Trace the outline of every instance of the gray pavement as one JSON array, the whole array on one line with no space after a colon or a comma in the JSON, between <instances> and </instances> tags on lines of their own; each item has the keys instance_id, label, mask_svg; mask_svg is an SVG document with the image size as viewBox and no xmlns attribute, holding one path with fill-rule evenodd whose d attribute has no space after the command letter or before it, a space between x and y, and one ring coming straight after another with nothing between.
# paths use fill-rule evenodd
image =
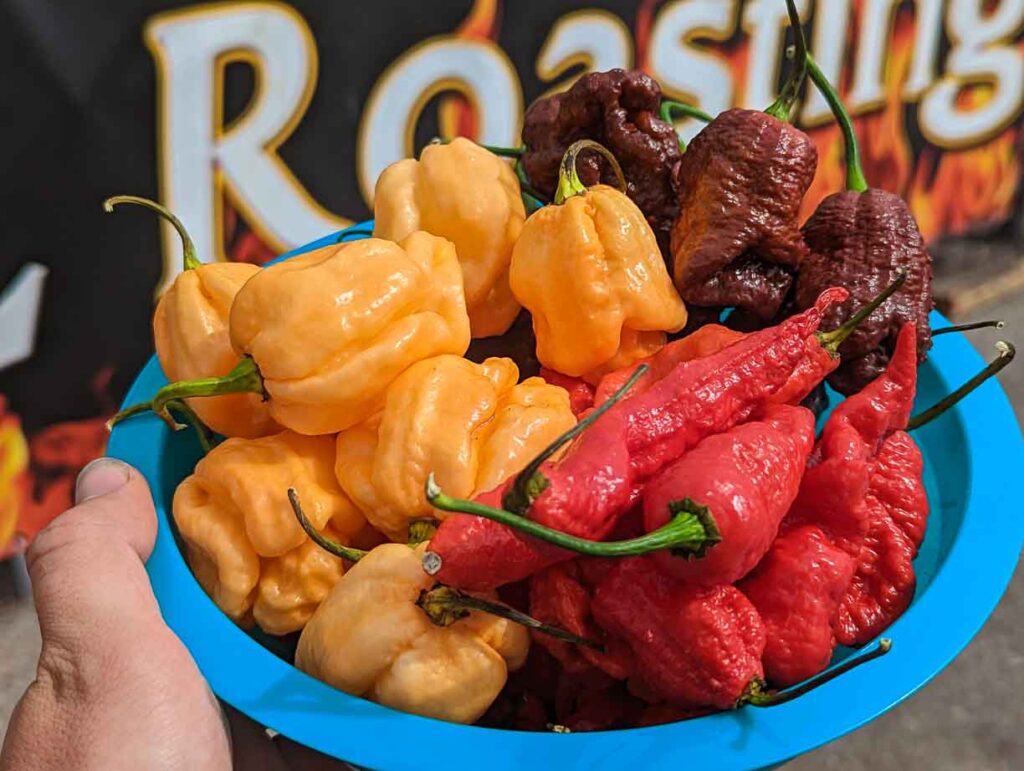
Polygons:
<instances>
[{"instance_id":1,"label":"gray pavement","mask_svg":"<svg viewBox=\"0 0 1024 771\"><path fill-rule=\"evenodd\" d=\"M1024 573L1019 568L1005 598L982 632L961 656L927 687L895 709L860 730L787 765L787 771L915 771L922 768L931 771L1020 771L1024 766ZM31 605L0 600L0 736L6 727L14 703L32 678L40 644ZM975 333L972 339L987 358L992 355L991 345L999 334L1018 341L1024 350L1024 297L1017 296L1001 304L972 312L972 318L1004 318L1008 327L1000 333L987 331ZM1018 418L1024 423L1024 361L1017 361L1000 376L1014 403Z\"/></svg>"}]
</instances>

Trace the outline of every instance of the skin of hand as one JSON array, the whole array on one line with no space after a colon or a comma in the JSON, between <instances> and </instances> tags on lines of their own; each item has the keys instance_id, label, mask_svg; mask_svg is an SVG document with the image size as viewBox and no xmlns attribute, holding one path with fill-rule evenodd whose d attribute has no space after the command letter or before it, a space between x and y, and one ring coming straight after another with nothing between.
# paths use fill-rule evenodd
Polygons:
<instances>
[{"instance_id":1,"label":"skin of hand","mask_svg":"<svg viewBox=\"0 0 1024 771\"><path fill-rule=\"evenodd\" d=\"M75 486L76 505L54 521L36 537L27 556L43 644L35 678L15 709L0 754L0 771L44 771L132 769L185 769L197 771L239 768L278 771L294 768L349 768L281 738L270 740L264 730L236 712L223 712L185 647L163 621L144 568L156 537L156 519L147 483L137 470L115 459L101 458L84 467Z\"/></svg>"}]
</instances>

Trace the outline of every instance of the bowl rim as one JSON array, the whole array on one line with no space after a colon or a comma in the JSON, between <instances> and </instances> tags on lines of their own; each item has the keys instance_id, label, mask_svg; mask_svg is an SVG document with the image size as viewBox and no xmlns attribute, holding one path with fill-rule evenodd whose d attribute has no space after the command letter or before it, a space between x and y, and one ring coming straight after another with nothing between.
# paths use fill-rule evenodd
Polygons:
<instances>
[{"instance_id":1,"label":"bowl rim","mask_svg":"<svg viewBox=\"0 0 1024 771\"><path fill-rule=\"evenodd\" d=\"M841 737L891 709L930 681L968 645L997 605L1016 568L1024 535L1024 520L1011 503L1024 492L1020 471L1024 466L1024 439L1008 398L994 378L941 419L958 421L965 440L969 490L959 531L927 589L885 634L895 640L891 654L793 701L768 709L748 708L660 726L578 734L535 733L459 725L403 713L339 691L307 675L265 649L226 617L198 586L176 544L163 498L159 468L167 427L150 415L118 424L109 439L108 454L134 464L153 486L159 532L147 568L166 623L183 641L218 697L259 723L323 753L373 769L422 769L424 752L441 752L445 769L477 769L483 756L492 771L511 771L529 763L535 768L619 769L622 753L643 758L648 769L677 768L681 762L720 769L746 769L776 765ZM985 363L962 334L949 334L936 343L929 360L946 386L956 386L977 372ZM124 399L126 405L147 399L165 379L154 355L140 372ZM279 260L342 241L348 232L373 226L370 220L282 254ZM947 323L939 313L932 312L933 327Z\"/></svg>"}]
</instances>

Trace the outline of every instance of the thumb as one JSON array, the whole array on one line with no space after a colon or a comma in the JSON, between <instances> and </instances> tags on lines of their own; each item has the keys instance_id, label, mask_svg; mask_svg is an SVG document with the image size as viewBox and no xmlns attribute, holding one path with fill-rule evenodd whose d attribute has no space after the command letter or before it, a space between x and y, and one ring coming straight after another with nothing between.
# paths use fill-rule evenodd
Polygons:
<instances>
[{"instance_id":1,"label":"thumb","mask_svg":"<svg viewBox=\"0 0 1024 771\"><path fill-rule=\"evenodd\" d=\"M155 514L146 481L137 471L117 459L101 458L87 465L80 474L75 489L76 506L57 518L36 537L28 553L28 563L44 646L44 658L49 654L82 661L79 654L96 648L100 641L107 650L116 649L118 640L137 639L137 632L159 619L159 613L143 564L153 549L156 530Z\"/></svg>"}]
</instances>

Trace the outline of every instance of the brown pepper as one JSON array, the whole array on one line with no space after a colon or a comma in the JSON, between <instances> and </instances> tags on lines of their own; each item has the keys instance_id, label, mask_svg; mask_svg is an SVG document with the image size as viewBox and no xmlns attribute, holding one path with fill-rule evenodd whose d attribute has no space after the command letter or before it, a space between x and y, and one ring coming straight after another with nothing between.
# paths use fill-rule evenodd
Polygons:
<instances>
[{"instance_id":1,"label":"brown pepper","mask_svg":"<svg viewBox=\"0 0 1024 771\"><path fill-rule=\"evenodd\" d=\"M680 192L678 213L671 236L674 281L687 305L710 307L737 307L766 324L779 310L792 282L792 274L808 252L798 225L800 204L815 175L818 154L811 138L788 123L789 113L806 73L806 45L795 7L789 3L790 19L797 43L796 65L776 101L763 112L738 108L721 113L696 136L680 161L677 182Z\"/></svg>"},{"instance_id":2,"label":"brown pepper","mask_svg":"<svg viewBox=\"0 0 1024 771\"><path fill-rule=\"evenodd\" d=\"M533 186L548 197L553 197L558 181L560 162L568 147L578 139L594 139L609 149L619 161L627 182L627 194L643 212L656 235L663 253L667 253L669 233L676 214L676 189L674 185L674 171L680 159L679 140L673 126L657 117L663 96L660 87L652 77L638 70L615 70L585 74L567 91L537 100L525 113L522 135L526 150L521 160ZM606 161L596 154L588 154L578 159L577 173L586 187L600 183L616 185L614 173Z\"/></svg>"},{"instance_id":3,"label":"brown pepper","mask_svg":"<svg viewBox=\"0 0 1024 771\"><path fill-rule=\"evenodd\" d=\"M796 291L796 308L810 307L820 287L842 285L851 292L846 302L832 306L825 314L821 329L829 330L839 326L861 305L893 281L900 270L907 272L906 280L893 296L861 324L839 348L842 364L827 378L831 386L843 394L855 393L885 370L900 330L907 322L916 324L918 361L924 361L932 344L928 316L932 306L932 271L931 260L917 225L904 200L895 194L874 188L862 191L850 190L834 194L826 198L804 226L804 235L811 253L801 266Z\"/></svg>"},{"instance_id":4,"label":"brown pepper","mask_svg":"<svg viewBox=\"0 0 1024 771\"><path fill-rule=\"evenodd\" d=\"M856 393L885 370L895 346L898 332L906 323L915 323L918 361L924 361L931 346L929 315L933 305L931 260L917 224L905 201L893 193L868 187L860 163L859 150L851 120L834 89L812 58L807 56L810 77L828 101L843 130L847 171L847 190L826 197L803 227L804 238L811 252L800 268L795 295L795 308L808 307L820 287L842 285L850 290L850 299L832 307L826 312L821 328L829 330L842 324L862 302L893 281L899 272L905 272L907 277L897 292L859 326L839 348L842 364L827 378L830 385L842 394Z\"/></svg>"}]
</instances>

